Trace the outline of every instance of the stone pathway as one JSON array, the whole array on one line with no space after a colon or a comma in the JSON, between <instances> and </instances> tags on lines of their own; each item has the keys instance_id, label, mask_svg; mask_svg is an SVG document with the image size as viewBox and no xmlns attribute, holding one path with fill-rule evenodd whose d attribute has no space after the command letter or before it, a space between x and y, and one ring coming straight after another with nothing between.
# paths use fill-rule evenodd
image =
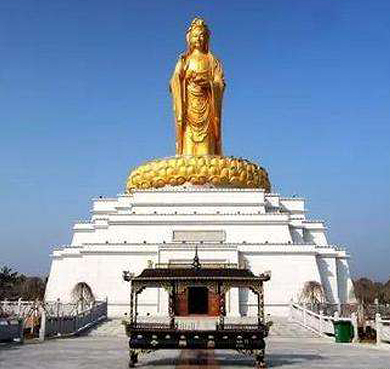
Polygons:
<instances>
[{"instance_id":1,"label":"stone pathway","mask_svg":"<svg viewBox=\"0 0 390 369\"><path fill-rule=\"evenodd\" d=\"M0 369L126 369L128 364L128 353L127 340L121 320L109 320L90 332L88 336L69 339L53 339L40 344L33 344L0 346ZM390 369L390 344L379 349L374 345L352 344L336 344L330 339L319 338L313 333L285 319L273 319L274 323L270 336L267 340L266 359L269 368L292 369ZM179 368L238 368L243 369L254 368L254 361L250 358L231 350L162 350L141 357L137 367L145 369L152 368L164 369Z\"/></svg>"},{"instance_id":2,"label":"stone pathway","mask_svg":"<svg viewBox=\"0 0 390 369\"><path fill-rule=\"evenodd\" d=\"M0 346L0 369L127 369L128 361L127 340L121 337L87 336L71 339L60 339L50 340L40 344L31 344L7 346ZM378 349L373 346L348 344L337 344L328 340L308 338L288 338L270 337L267 341L266 360L270 368L287 369L390 369L390 347L383 349ZM166 350L161 350L142 357L136 367L144 369L155 368L161 369L184 368L234 368L245 369L254 368L254 362L249 358L230 350L196 350L192 351Z\"/></svg>"}]
</instances>

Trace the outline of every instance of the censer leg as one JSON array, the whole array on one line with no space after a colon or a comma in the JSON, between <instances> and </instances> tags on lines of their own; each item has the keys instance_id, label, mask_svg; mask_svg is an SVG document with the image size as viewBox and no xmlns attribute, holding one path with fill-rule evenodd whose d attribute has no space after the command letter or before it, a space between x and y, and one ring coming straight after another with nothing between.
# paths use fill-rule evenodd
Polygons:
<instances>
[{"instance_id":1,"label":"censer leg","mask_svg":"<svg viewBox=\"0 0 390 369\"><path fill-rule=\"evenodd\" d=\"M134 368L136 363L138 362L138 355L137 351L133 350L130 350L129 355L130 355L129 362L129 368Z\"/></svg>"},{"instance_id":2,"label":"censer leg","mask_svg":"<svg viewBox=\"0 0 390 369\"><path fill-rule=\"evenodd\" d=\"M256 368L260 369L267 368L267 366L265 362L265 354L264 350L260 350L255 353Z\"/></svg>"}]
</instances>

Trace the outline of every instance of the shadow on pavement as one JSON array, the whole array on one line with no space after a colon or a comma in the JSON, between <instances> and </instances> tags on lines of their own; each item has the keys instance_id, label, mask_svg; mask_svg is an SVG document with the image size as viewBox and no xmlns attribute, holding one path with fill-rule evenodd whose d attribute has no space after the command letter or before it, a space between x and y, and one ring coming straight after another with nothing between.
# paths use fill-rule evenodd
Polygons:
<instances>
[{"instance_id":1,"label":"shadow on pavement","mask_svg":"<svg viewBox=\"0 0 390 369\"><path fill-rule=\"evenodd\" d=\"M169 357L153 360L148 360L147 357L142 357L137 367L168 366L173 367L182 365L186 366L203 367L208 368L210 364L209 360L207 356L200 355L192 358L186 357L184 361L180 357ZM304 354L285 354L269 355L266 355L266 361L269 368L274 368L281 367L285 365L300 364L304 365L311 361L319 360L323 360L322 355ZM213 368L215 364L219 367L254 367L254 360L250 357L242 355L238 356L237 354L221 353L215 353L215 359L216 363L212 365Z\"/></svg>"},{"instance_id":2,"label":"shadow on pavement","mask_svg":"<svg viewBox=\"0 0 390 369\"><path fill-rule=\"evenodd\" d=\"M0 343L0 351L5 350L17 350L22 348L23 346L23 344L15 342L14 343L8 342L6 343Z\"/></svg>"},{"instance_id":3,"label":"shadow on pavement","mask_svg":"<svg viewBox=\"0 0 390 369\"><path fill-rule=\"evenodd\" d=\"M310 361L317 360L321 360L324 358L320 355L306 354L266 354L266 361L269 368L274 368L286 365L297 364L304 364ZM227 367L254 366L254 361L251 357L242 356L236 357L238 356L229 355L229 353L224 354L219 353L215 355L218 363L221 367Z\"/></svg>"},{"instance_id":4,"label":"shadow on pavement","mask_svg":"<svg viewBox=\"0 0 390 369\"><path fill-rule=\"evenodd\" d=\"M136 364L136 367L141 367L168 366L173 368L179 364L179 362L178 358L167 358L152 360L143 360L142 356L138 364ZM200 364L196 364L194 365L198 365Z\"/></svg>"},{"instance_id":5,"label":"shadow on pavement","mask_svg":"<svg viewBox=\"0 0 390 369\"><path fill-rule=\"evenodd\" d=\"M266 358L267 363L270 368L274 367L274 368L286 365L297 364L305 364L310 361L317 360L323 360L323 357L321 355L305 354L279 354L275 355L267 355Z\"/></svg>"}]
</instances>

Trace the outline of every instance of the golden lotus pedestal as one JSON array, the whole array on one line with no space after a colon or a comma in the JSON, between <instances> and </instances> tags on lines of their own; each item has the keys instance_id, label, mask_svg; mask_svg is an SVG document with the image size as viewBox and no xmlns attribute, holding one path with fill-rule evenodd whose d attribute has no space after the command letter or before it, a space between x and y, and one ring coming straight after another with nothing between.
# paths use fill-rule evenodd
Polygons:
<instances>
[{"instance_id":1,"label":"golden lotus pedestal","mask_svg":"<svg viewBox=\"0 0 390 369\"><path fill-rule=\"evenodd\" d=\"M186 184L208 186L218 188L261 188L270 193L271 185L266 170L258 165L245 159L232 157L206 155L204 156L178 156L150 161L143 164L132 171L129 176L127 181L126 188L127 193L137 189L161 188L167 186L181 186Z\"/></svg>"}]
</instances>

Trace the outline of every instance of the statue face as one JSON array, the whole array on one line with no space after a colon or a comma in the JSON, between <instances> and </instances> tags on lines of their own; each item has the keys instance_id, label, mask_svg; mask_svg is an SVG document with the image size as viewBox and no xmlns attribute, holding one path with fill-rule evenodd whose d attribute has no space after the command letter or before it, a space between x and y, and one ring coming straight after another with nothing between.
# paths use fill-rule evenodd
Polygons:
<instances>
[{"instance_id":1,"label":"statue face","mask_svg":"<svg viewBox=\"0 0 390 369\"><path fill-rule=\"evenodd\" d=\"M189 40L191 48L192 49L197 49L205 52L207 49L208 36L206 32L203 28L195 28L195 29L191 31L190 37Z\"/></svg>"}]
</instances>

